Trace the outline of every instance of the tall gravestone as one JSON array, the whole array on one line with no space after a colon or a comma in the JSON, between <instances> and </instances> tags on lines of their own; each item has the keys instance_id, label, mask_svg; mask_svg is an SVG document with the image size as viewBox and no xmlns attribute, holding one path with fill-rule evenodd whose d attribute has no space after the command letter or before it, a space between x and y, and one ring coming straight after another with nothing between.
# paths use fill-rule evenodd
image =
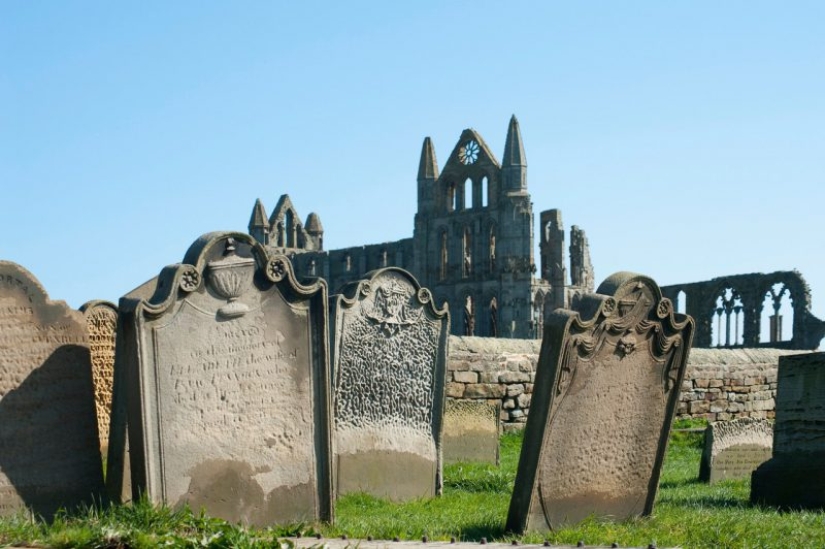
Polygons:
<instances>
[{"instance_id":1,"label":"tall gravestone","mask_svg":"<svg viewBox=\"0 0 825 549\"><path fill-rule=\"evenodd\" d=\"M443 451L445 463L465 462L477 462L498 465L499 461L499 448L500 416L501 408L500 401L493 402L486 400L463 400L447 399L444 418L443 441Z\"/></svg>"},{"instance_id":2,"label":"tall gravestone","mask_svg":"<svg viewBox=\"0 0 825 549\"><path fill-rule=\"evenodd\" d=\"M595 294L583 294L572 310L558 309L547 318L529 416L507 523L510 531L544 530L579 521L593 514L618 520L652 511L671 423L692 339L694 319L675 313L671 302L663 296L653 279L631 273L616 273L604 281Z\"/></svg>"},{"instance_id":3,"label":"tall gravestone","mask_svg":"<svg viewBox=\"0 0 825 549\"><path fill-rule=\"evenodd\" d=\"M15 263L0 260L0 515L11 515L26 509L48 518L58 509L99 502L103 481L100 451L95 415L89 346L83 314L71 309L62 301L51 301L42 287L32 274Z\"/></svg>"},{"instance_id":4,"label":"tall gravestone","mask_svg":"<svg viewBox=\"0 0 825 549\"><path fill-rule=\"evenodd\" d=\"M108 445L111 410L115 353L115 338L117 322L117 307L111 302L96 300L85 303L80 309L85 315L90 350L99 436L101 443L101 448L105 449Z\"/></svg>"},{"instance_id":5,"label":"tall gravestone","mask_svg":"<svg viewBox=\"0 0 825 549\"><path fill-rule=\"evenodd\" d=\"M363 492L397 501L440 494L442 464L441 441L449 319L447 309L439 310L434 306L430 292L424 288L406 271L391 267L368 273L365 279L348 285L340 295L331 297L335 320L333 340L333 359L335 379L335 410L336 476L338 493Z\"/></svg>"},{"instance_id":6,"label":"tall gravestone","mask_svg":"<svg viewBox=\"0 0 825 549\"><path fill-rule=\"evenodd\" d=\"M744 417L729 421L718 421L709 425L705 432L704 448L700 465L699 480L714 483L722 480L748 478L756 468L771 457L773 436L773 426L767 419Z\"/></svg>"},{"instance_id":7,"label":"tall gravestone","mask_svg":"<svg viewBox=\"0 0 825 549\"><path fill-rule=\"evenodd\" d=\"M752 475L751 490L751 502L786 508L825 508L825 352L814 353L782 356L779 360L773 447L773 457L757 468Z\"/></svg>"},{"instance_id":8,"label":"tall gravestone","mask_svg":"<svg viewBox=\"0 0 825 549\"><path fill-rule=\"evenodd\" d=\"M326 287L322 280L303 286L295 280L288 257L268 254L264 248L242 233L210 233L197 240L186 253L183 263L165 268L159 275L152 298L125 297L121 300L116 369L126 371L125 379L116 371L116 401L125 389L133 493L145 493L151 501L202 509L209 515L258 527L275 523L332 519L331 436Z\"/></svg>"}]
</instances>

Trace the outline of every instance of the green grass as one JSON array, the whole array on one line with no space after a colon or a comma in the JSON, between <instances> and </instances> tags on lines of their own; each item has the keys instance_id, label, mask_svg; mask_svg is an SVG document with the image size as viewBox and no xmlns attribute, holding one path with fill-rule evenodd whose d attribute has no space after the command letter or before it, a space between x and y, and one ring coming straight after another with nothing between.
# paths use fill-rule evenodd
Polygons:
<instances>
[{"instance_id":1,"label":"green grass","mask_svg":"<svg viewBox=\"0 0 825 549\"><path fill-rule=\"evenodd\" d=\"M710 486L697 481L702 439L702 433L681 432L672 439L665 463L653 516L617 522L593 518L548 534L530 534L518 537L503 531L521 444L520 434L504 435L501 440L501 467L467 463L445 466L444 496L395 504L364 495L347 495L337 502L335 525L302 524L264 530L248 530L183 509L156 508L144 502L131 506L87 510L58 516L53 523L31 522L22 517L0 520L0 545L12 544L54 547L145 548L158 546L204 548L240 547L271 547L278 537L298 533L309 535L319 532L327 537L345 534L351 538L418 539L426 535L431 539L492 540L510 541L517 538L526 543L540 543L546 539L556 544L574 544L580 540L590 545L646 546L653 541L660 547L825 547L825 512L781 512L749 506L749 481L727 481Z\"/></svg>"}]
</instances>

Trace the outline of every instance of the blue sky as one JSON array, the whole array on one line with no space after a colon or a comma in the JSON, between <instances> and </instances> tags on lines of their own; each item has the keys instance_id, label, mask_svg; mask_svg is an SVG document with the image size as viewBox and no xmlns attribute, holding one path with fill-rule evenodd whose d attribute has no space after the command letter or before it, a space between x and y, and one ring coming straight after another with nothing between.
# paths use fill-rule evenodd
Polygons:
<instances>
[{"instance_id":1,"label":"blue sky","mask_svg":"<svg viewBox=\"0 0 825 549\"><path fill-rule=\"evenodd\" d=\"M191 242L204 232L226 229L245 230L255 198L261 198L269 212L283 192L289 194L302 217L317 211L324 225L327 249L394 240L412 235L418 160L423 137L431 136L442 165L464 128L475 127L500 158L510 114L519 117L528 161L528 182L536 211L560 207L567 228L576 223L588 233L597 281L620 269L650 274L662 285L740 273L799 269L813 288L813 312L825 319L825 269L820 234L825 181L825 3L819 2L404 2L31 2L10 0L0 4L0 187L2 194L0 257L22 264L41 280L51 296L76 307L90 299L116 299L181 258Z\"/></svg>"}]
</instances>

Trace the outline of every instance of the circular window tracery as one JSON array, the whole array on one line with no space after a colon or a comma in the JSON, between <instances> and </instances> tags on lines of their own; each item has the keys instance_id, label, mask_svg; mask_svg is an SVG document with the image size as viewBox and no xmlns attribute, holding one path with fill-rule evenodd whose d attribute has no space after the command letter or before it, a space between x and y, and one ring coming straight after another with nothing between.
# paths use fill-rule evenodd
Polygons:
<instances>
[{"instance_id":1,"label":"circular window tracery","mask_svg":"<svg viewBox=\"0 0 825 549\"><path fill-rule=\"evenodd\" d=\"M473 164L478 159L479 149L478 143L474 140L469 140L464 146L459 149L459 160L462 164L467 165Z\"/></svg>"}]
</instances>

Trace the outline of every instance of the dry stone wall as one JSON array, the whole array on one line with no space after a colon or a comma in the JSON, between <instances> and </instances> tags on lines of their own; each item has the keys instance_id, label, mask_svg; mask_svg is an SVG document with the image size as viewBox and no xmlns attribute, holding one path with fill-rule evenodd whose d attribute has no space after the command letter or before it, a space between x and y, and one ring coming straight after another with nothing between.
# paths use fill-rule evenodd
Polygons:
<instances>
[{"instance_id":1,"label":"dry stone wall","mask_svg":"<svg viewBox=\"0 0 825 549\"><path fill-rule=\"evenodd\" d=\"M778 360L780 356L797 354L801 351L762 349L692 349L676 410L676 418L700 418L712 421L727 420L739 417L774 418ZM532 397L536 366L541 340L504 339L451 336L447 375L446 394L448 398L500 402L502 426L505 432L522 428L526 422Z\"/></svg>"}]
</instances>

